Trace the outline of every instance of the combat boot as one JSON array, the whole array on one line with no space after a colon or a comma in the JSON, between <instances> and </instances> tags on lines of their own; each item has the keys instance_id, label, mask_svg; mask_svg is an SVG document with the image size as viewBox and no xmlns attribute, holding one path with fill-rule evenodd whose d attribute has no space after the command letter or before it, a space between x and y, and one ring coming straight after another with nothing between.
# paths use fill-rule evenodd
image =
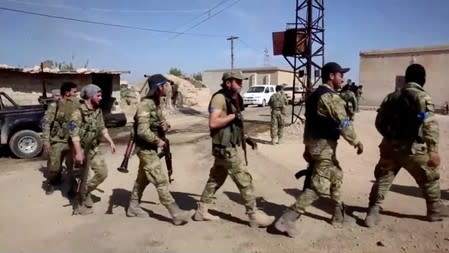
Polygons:
<instances>
[{"instance_id":1,"label":"combat boot","mask_svg":"<svg viewBox=\"0 0 449 253\"><path fill-rule=\"evenodd\" d=\"M85 205L84 202L78 206L73 212L74 215L88 215L93 213L93 208L90 208Z\"/></svg>"},{"instance_id":2,"label":"combat boot","mask_svg":"<svg viewBox=\"0 0 449 253\"><path fill-rule=\"evenodd\" d=\"M139 202L137 199L131 199L127 210L127 216L130 217L148 218L149 216L147 212L146 212L140 207Z\"/></svg>"},{"instance_id":3,"label":"combat boot","mask_svg":"<svg viewBox=\"0 0 449 253\"><path fill-rule=\"evenodd\" d=\"M443 220L441 213L441 203L438 201L434 202L427 202L427 217L428 221L432 222L441 221Z\"/></svg>"},{"instance_id":4,"label":"combat boot","mask_svg":"<svg viewBox=\"0 0 449 253\"><path fill-rule=\"evenodd\" d=\"M181 210L176 203L172 203L174 204L167 205L166 207L172 217L172 220L175 225L183 225L187 223L188 223L193 214L193 210L185 211L186 210Z\"/></svg>"},{"instance_id":5,"label":"combat boot","mask_svg":"<svg viewBox=\"0 0 449 253\"><path fill-rule=\"evenodd\" d=\"M250 225L252 227L266 227L270 225L274 222L275 217L273 216L269 216L262 211L258 210L255 210L257 211L248 214Z\"/></svg>"},{"instance_id":6,"label":"combat boot","mask_svg":"<svg viewBox=\"0 0 449 253\"><path fill-rule=\"evenodd\" d=\"M288 236L293 238L297 236L298 232L296 228L296 221L300 218L300 214L295 211L291 210L287 210L276 222L274 226L279 231L285 233L287 233Z\"/></svg>"},{"instance_id":7,"label":"combat boot","mask_svg":"<svg viewBox=\"0 0 449 253\"><path fill-rule=\"evenodd\" d=\"M373 227L379 223L380 221L380 207L376 205L369 207L368 213L366 217L364 222L367 227Z\"/></svg>"},{"instance_id":8,"label":"combat boot","mask_svg":"<svg viewBox=\"0 0 449 253\"><path fill-rule=\"evenodd\" d=\"M196 221L215 221L220 220L220 217L216 216L213 215L208 212L209 206L207 203L198 202L198 207L196 211L193 219Z\"/></svg>"},{"instance_id":9,"label":"combat boot","mask_svg":"<svg viewBox=\"0 0 449 253\"><path fill-rule=\"evenodd\" d=\"M278 143L278 142L277 138L272 138L272 142L271 140L272 145L274 145Z\"/></svg>"},{"instance_id":10,"label":"combat boot","mask_svg":"<svg viewBox=\"0 0 449 253\"><path fill-rule=\"evenodd\" d=\"M88 193L86 196L85 200L84 201L84 205L89 208L92 208L94 203L93 202L92 198L91 193Z\"/></svg>"},{"instance_id":11,"label":"combat boot","mask_svg":"<svg viewBox=\"0 0 449 253\"><path fill-rule=\"evenodd\" d=\"M337 203L335 207L333 216L332 217L331 223L334 225L341 224L343 224L344 220L344 206L345 205Z\"/></svg>"},{"instance_id":12,"label":"combat boot","mask_svg":"<svg viewBox=\"0 0 449 253\"><path fill-rule=\"evenodd\" d=\"M54 193L55 189L55 186L49 182L48 183L47 181L43 183L43 187L45 191L46 196L47 195L50 195Z\"/></svg>"}]
</instances>

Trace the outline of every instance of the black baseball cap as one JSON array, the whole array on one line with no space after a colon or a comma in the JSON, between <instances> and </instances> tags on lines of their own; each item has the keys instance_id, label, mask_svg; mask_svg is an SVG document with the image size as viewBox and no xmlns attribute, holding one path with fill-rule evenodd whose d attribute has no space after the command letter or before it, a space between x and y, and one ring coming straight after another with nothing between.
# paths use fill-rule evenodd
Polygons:
<instances>
[{"instance_id":1,"label":"black baseball cap","mask_svg":"<svg viewBox=\"0 0 449 253\"><path fill-rule=\"evenodd\" d=\"M323 66L321 71L322 75L323 76L327 76L332 73L345 73L349 71L351 69L349 68L342 68L338 63L334 62L328 62Z\"/></svg>"}]
</instances>

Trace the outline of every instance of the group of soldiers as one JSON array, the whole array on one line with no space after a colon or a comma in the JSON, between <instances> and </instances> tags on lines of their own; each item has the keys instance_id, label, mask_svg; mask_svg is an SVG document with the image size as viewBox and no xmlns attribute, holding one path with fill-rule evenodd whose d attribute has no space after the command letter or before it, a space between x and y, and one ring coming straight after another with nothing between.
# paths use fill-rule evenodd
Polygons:
<instances>
[{"instance_id":1,"label":"group of soldiers","mask_svg":"<svg viewBox=\"0 0 449 253\"><path fill-rule=\"evenodd\" d=\"M101 88L96 85L90 84L86 86L81 90L80 94L81 100L77 96L77 85L71 82L66 82L61 85L60 92L60 97L56 102L49 105L42 121L44 150L44 154L48 156L47 167L47 179L43 184L46 194L52 194L56 187L61 186L63 168L62 164L65 160L66 170L69 176L69 181L71 185L69 195L73 197L76 193L75 187L84 196L80 196L81 203L77 207L74 213L81 214L89 214L93 212L93 204L91 193L94 190L106 179L108 171L103 156L98 147L102 138L108 141L111 148L111 152L115 153L115 145L109 134L104 122L102 111L100 105L102 98ZM90 169L94 174L88 181L84 183L86 189L80 190L75 183L75 167L87 174Z\"/></svg>"},{"instance_id":2,"label":"group of soldiers","mask_svg":"<svg viewBox=\"0 0 449 253\"><path fill-rule=\"evenodd\" d=\"M161 135L171 127L161 111L161 98L166 96L166 87L170 83L163 75L155 74L148 78L149 91L139 104L135 116L134 130L135 152L139 159L138 174L133 186L127 212L128 217L148 217L148 213L139 206L145 188L150 182L155 186L161 203L166 207L175 225L184 225L192 218L197 221L215 221L221 219L209 212L216 199L215 195L229 175L239 190L251 227L266 227L274 223L276 229L292 237L297 235L296 222L309 206L320 197L327 196L334 202L334 213L331 220L333 224L342 224L345 216L344 205L341 199L341 187L343 180L343 171L336 157L337 142L341 136L362 155L364 148L354 129L352 116L348 114L347 104L339 92L344 82L344 74L350 70L330 61L324 65L321 71L323 83L311 93L306 102L304 138L305 149L303 157L313 168L310 177L310 184L290 207L275 222L275 217L268 215L257 207L253 179L247 168L243 166L238 149L247 144L252 145L251 139L244 133L242 111L244 107L240 93L244 77L240 71L225 72L222 77L221 89L212 95L209 105L209 125L214 161L196 210L180 210L169 190L169 179L162 170L158 149L166 147ZM427 204L427 217L429 221L440 221L442 217L438 168L440 164L438 149L439 132L431 97L422 89L425 82L425 70L420 64L412 64L407 68L405 76L407 83L402 89L388 95L380 107L376 120L376 126L384 137L380 146L380 159L374 171L375 180L369 198L369 209L365 222L366 226L371 227L377 224L380 218L381 205L398 171L403 167L413 176L422 190ZM115 146L104 125L99 104L101 100L101 89L95 85L87 85L81 92L82 101L75 99L76 85L67 82L61 86L61 99L49 107L44 120L44 151L49 154L48 165L47 192L51 193L60 180L61 164L65 154L74 156L65 160L90 166L95 175L87 182L87 190L80 206L80 214L91 214L93 204L90 194L107 176L106 166L98 147L101 137L105 138L114 152ZM407 135L392 134L395 125L391 121L391 101L405 97L415 110L409 115L417 126L415 131L398 131L414 133ZM270 101L272 120L282 122L286 102L280 86ZM281 142L282 132L271 130L273 144Z\"/></svg>"}]
</instances>

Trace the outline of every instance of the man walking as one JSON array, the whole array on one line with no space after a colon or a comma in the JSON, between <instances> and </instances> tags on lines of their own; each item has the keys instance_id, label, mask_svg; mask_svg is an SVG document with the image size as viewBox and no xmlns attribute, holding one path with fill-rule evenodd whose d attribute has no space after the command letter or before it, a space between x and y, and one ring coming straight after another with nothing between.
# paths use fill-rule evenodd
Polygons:
<instances>
[{"instance_id":1,"label":"man walking","mask_svg":"<svg viewBox=\"0 0 449 253\"><path fill-rule=\"evenodd\" d=\"M428 93L423 89L426 79L425 68L419 64L412 64L406 69L405 76L406 85L401 89L386 96L379 109L376 119L376 127L383 137L380 147L380 159L374 170L375 182L372 187L369 198L369 210L365 222L366 226L371 227L377 224L380 220L380 213L381 205L396 175L403 166L414 178L422 191L427 204L427 219L432 222L442 220L441 213L439 174L440 156L438 152L439 136L439 127L434 112L434 105Z\"/></svg>"},{"instance_id":2,"label":"man walking","mask_svg":"<svg viewBox=\"0 0 449 253\"><path fill-rule=\"evenodd\" d=\"M102 138L106 139L110 146L112 153L115 153L115 145L109 134L104 122L102 111L100 107L100 103L102 99L101 89L97 85L89 84L82 89L81 93L82 103L80 107L73 112L68 126L69 133L72 141L75 158L76 163L83 166L90 165L89 167L84 167L85 171L91 169L94 173L93 177L88 180L86 184L87 190L82 192L86 192L85 196L81 196L82 201L75 212L84 215L93 213L93 202L91 196L91 192L95 189L106 179L108 170L103 156L98 147Z\"/></svg>"},{"instance_id":3,"label":"man walking","mask_svg":"<svg viewBox=\"0 0 449 253\"><path fill-rule=\"evenodd\" d=\"M159 131L166 132L170 127L162 113L161 108L161 97L167 96L165 88L168 84L168 80L161 74L155 74L148 79L149 91L146 97L144 97L138 106L135 118L135 135L136 151L140 161L139 166L138 174L134 184L127 212L127 215L131 217L148 217L148 213L139 206L143 192L148 184L151 183L155 186L158 193L161 204L165 206L169 212L175 225L182 225L187 223L191 218L194 212L181 210L176 203L168 189L169 181L166 174L162 172L160 160L157 153L158 148L162 148L167 144L160 138Z\"/></svg>"},{"instance_id":4,"label":"man walking","mask_svg":"<svg viewBox=\"0 0 449 253\"><path fill-rule=\"evenodd\" d=\"M72 171L73 163L69 143L69 135L67 127L73 111L79 107L79 102L76 98L77 88L77 84L70 82L66 82L61 85L59 94L63 97L57 99L54 103L49 104L44 116L42 123L43 131L42 135L43 141L43 153L48 156L47 165L48 172L46 182L43 184L47 195L52 194L57 186L61 184L62 176L62 164L65 159L65 162L67 171Z\"/></svg>"},{"instance_id":5,"label":"man walking","mask_svg":"<svg viewBox=\"0 0 449 253\"><path fill-rule=\"evenodd\" d=\"M215 193L224 183L229 174L239 190L243 200L251 227L256 227L258 226L265 227L269 225L274 221L274 217L269 216L256 208L256 199L251 175L246 168L242 166L237 148L241 145L242 140L243 120L240 110L243 106L242 99L240 93L243 77L241 72L233 71L223 73L222 82L222 89L212 96L209 106L209 122L210 134L212 138L212 153L215 159L213 166L210 171L208 180L202 194L195 214L194 219L198 221L211 221L220 219L208 212L209 206L215 202Z\"/></svg>"},{"instance_id":6,"label":"man walking","mask_svg":"<svg viewBox=\"0 0 449 253\"><path fill-rule=\"evenodd\" d=\"M313 168L310 188L305 189L294 204L276 221L275 225L276 229L282 232L286 232L290 237L295 237L297 233L295 224L301 214L305 212L306 208L316 201L319 197L329 195L335 205L332 220L333 224L343 223L344 219L344 209L341 200L341 188L343 177L343 172L336 157L337 142L340 135L351 145L357 149L357 154L363 153L363 145L358 139L352 124L345 110L345 103L337 92L343 82L343 77L344 73L348 72L350 68L343 68L338 64L334 62L329 62L324 65L321 71L323 83L310 95L306 102L304 138L305 150L304 157L308 163L313 164Z\"/></svg>"}]
</instances>

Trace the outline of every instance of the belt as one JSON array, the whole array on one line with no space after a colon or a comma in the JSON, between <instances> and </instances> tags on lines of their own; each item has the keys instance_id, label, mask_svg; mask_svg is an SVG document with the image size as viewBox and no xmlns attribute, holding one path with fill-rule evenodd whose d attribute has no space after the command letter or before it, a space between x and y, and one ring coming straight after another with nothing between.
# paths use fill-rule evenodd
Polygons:
<instances>
[{"instance_id":1,"label":"belt","mask_svg":"<svg viewBox=\"0 0 449 253\"><path fill-rule=\"evenodd\" d=\"M212 147L215 148L225 149L230 148L237 148L235 147L239 145L232 144L229 146L227 146L219 144L214 144L213 142Z\"/></svg>"}]
</instances>

